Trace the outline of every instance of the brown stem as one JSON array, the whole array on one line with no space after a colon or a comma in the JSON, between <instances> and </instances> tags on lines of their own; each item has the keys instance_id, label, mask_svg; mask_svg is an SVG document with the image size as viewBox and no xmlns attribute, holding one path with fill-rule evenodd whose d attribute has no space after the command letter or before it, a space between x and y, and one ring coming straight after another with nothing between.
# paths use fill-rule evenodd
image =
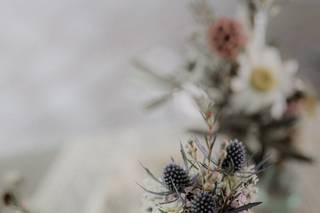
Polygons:
<instances>
[{"instance_id":1,"label":"brown stem","mask_svg":"<svg viewBox=\"0 0 320 213\"><path fill-rule=\"evenodd\" d=\"M254 0L247 0L248 7L249 13L249 17L252 29L255 25L255 16L257 12L257 8L255 3Z\"/></svg>"}]
</instances>

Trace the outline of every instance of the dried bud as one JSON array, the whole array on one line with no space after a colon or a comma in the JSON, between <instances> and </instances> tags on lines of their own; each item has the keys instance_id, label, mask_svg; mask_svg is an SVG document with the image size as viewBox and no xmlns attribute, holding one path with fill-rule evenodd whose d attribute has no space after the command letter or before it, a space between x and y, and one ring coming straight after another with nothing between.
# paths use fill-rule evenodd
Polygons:
<instances>
[{"instance_id":1,"label":"dried bud","mask_svg":"<svg viewBox=\"0 0 320 213\"><path fill-rule=\"evenodd\" d=\"M224 58L233 59L237 56L240 51L240 50L245 44L247 39L244 35L242 26L238 21L228 18L222 18L217 21L210 27L208 35L209 39L209 43L214 50L222 57Z\"/></svg>"},{"instance_id":2,"label":"dried bud","mask_svg":"<svg viewBox=\"0 0 320 213\"><path fill-rule=\"evenodd\" d=\"M2 200L5 205L7 206L11 205L14 201L15 200L15 196L10 192L4 192L2 196Z\"/></svg>"},{"instance_id":3,"label":"dried bud","mask_svg":"<svg viewBox=\"0 0 320 213\"><path fill-rule=\"evenodd\" d=\"M194 159L196 160L197 158L197 148L195 144L192 140L190 140L187 147L187 151L190 156Z\"/></svg>"}]
</instances>

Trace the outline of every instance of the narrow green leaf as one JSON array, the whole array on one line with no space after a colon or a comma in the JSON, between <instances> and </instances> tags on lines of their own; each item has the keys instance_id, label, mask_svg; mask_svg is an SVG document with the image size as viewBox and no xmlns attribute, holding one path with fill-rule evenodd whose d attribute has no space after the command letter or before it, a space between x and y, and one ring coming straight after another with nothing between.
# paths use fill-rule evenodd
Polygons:
<instances>
[{"instance_id":1,"label":"narrow green leaf","mask_svg":"<svg viewBox=\"0 0 320 213\"><path fill-rule=\"evenodd\" d=\"M257 206L261 204L263 202L253 202L255 203L250 203L246 205L242 206L238 208L227 211L226 213L239 213L239 212L247 210Z\"/></svg>"}]
</instances>

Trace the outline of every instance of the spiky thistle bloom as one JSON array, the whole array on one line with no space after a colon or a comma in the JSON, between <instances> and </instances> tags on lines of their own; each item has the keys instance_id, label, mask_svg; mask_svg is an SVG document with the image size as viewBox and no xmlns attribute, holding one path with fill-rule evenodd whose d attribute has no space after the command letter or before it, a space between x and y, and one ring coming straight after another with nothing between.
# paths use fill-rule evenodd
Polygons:
<instances>
[{"instance_id":1,"label":"spiky thistle bloom","mask_svg":"<svg viewBox=\"0 0 320 213\"><path fill-rule=\"evenodd\" d=\"M237 172L241 170L244 166L246 161L246 154L244 146L241 141L236 140L234 140L226 147L227 155L222 164L222 167L226 169L230 169L235 172Z\"/></svg>"},{"instance_id":2,"label":"spiky thistle bloom","mask_svg":"<svg viewBox=\"0 0 320 213\"><path fill-rule=\"evenodd\" d=\"M253 198L256 191L254 187L257 183L257 179L255 173L257 172L254 166L248 167L243 167L242 157L234 157L240 155L244 149L239 141L232 141L225 148L227 155L220 159L211 159L215 139L208 144L195 140L188 141L188 151L181 144L181 151L184 167L180 166L175 163L166 164L161 178L157 178L150 170L144 167L145 171L149 174L150 178L147 183L141 186L145 192L143 199L143 212L158 213L180 213L184 212L195 213L201 212L206 213L226 213L232 209L240 208L243 210L248 210L261 203L255 202ZM231 173L225 172L224 163L216 163L215 160L223 162L228 162L225 160L232 160L238 165L237 169L237 173ZM241 200L237 200L240 193L243 196Z\"/></svg>"},{"instance_id":3,"label":"spiky thistle bloom","mask_svg":"<svg viewBox=\"0 0 320 213\"><path fill-rule=\"evenodd\" d=\"M201 192L193 198L191 202L190 213L200 213L198 212L207 213L214 213L215 207L215 200L214 196L210 193L206 192Z\"/></svg>"},{"instance_id":4,"label":"spiky thistle bloom","mask_svg":"<svg viewBox=\"0 0 320 213\"><path fill-rule=\"evenodd\" d=\"M172 164L168 164L164 169L163 174L163 180L165 184L168 188L169 190L174 191L176 190L180 192L180 191L184 190L184 188L190 185L190 179L187 172L180 166L173 163L170 163Z\"/></svg>"}]
</instances>

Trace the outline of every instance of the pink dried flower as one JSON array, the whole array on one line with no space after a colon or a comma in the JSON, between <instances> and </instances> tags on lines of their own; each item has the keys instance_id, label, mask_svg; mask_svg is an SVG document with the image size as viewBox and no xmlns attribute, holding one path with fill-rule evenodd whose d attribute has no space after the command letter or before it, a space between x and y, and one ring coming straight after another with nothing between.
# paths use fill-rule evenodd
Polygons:
<instances>
[{"instance_id":1,"label":"pink dried flower","mask_svg":"<svg viewBox=\"0 0 320 213\"><path fill-rule=\"evenodd\" d=\"M242 25L237 21L230 18L221 18L211 25L209 29L208 37L210 46L223 58L233 59L237 56L241 49L245 44L247 39L244 35Z\"/></svg>"},{"instance_id":2,"label":"pink dried flower","mask_svg":"<svg viewBox=\"0 0 320 213\"><path fill-rule=\"evenodd\" d=\"M299 114L299 112L303 111L303 105L304 100L296 100L298 101L293 101L288 103L285 111L285 115L295 115Z\"/></svg>"},{"instance_id":3,"label":"pink dried flower","mask_svg":"<svg viewBox=\"0 0 320 213\"><path fill-rule=\"evenodd\" d=\"M245 196L242 192L237 198L238 199L233 200L231 204L231 207L236 208L238 208L247 204L249 203L247 203L247 199L246 194ZM241 213L252 213L252 211L250 210L245 210L243 211L239 212Z\"/></svg>"}]
</instances>

